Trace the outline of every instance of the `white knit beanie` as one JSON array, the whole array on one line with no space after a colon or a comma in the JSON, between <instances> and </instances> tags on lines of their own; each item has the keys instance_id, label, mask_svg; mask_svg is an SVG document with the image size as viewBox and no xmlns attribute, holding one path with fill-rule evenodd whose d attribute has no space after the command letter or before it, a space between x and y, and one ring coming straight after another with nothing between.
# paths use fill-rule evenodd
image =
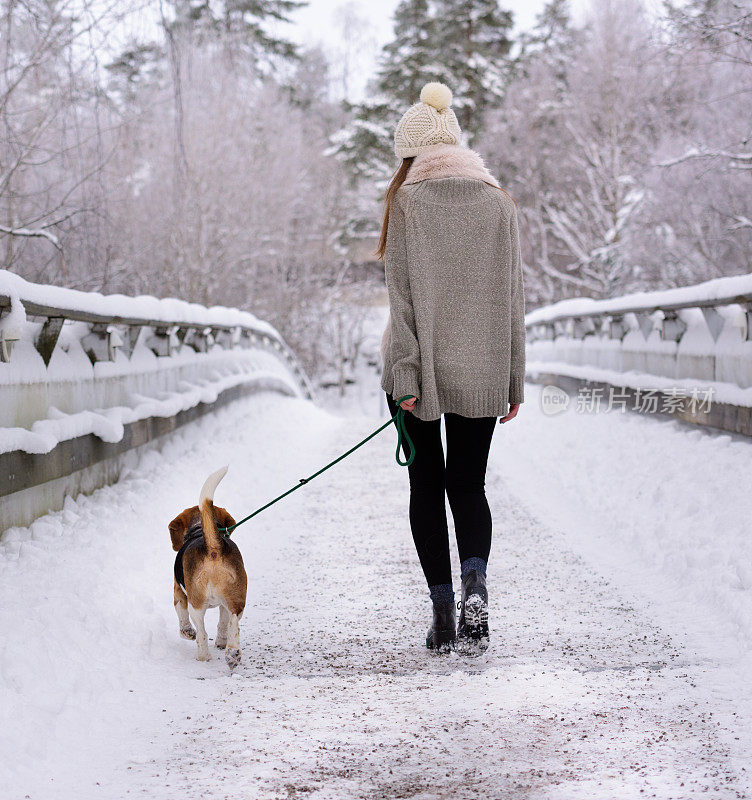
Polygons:
<instances>
[{"instance_id":1,"label":"white knit beanie","mask_svg":"<svg viewBox=\"0 0 752 800\"><path fill-rule=\"evenodd\" d=\"M394 144L395 153L400 159L415 156L427 147L438 144L459 144L461 135L460 127L454 112L451 108L452 92L446 85L432 81L424 86L420 94L420 101L408 109L399 122L395 131Z\"/></svg>"}]
</instances>

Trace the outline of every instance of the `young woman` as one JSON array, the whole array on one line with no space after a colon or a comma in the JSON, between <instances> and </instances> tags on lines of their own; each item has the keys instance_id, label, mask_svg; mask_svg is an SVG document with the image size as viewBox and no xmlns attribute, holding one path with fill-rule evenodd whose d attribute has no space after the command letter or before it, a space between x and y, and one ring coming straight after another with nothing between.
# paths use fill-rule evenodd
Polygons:
<instances>
[{"instance_id":1,"label":"young woman","mask_svg":"<svg viewBox=\"0 0 752 800\"><path fill-rule=\"evenodd\" d=\"M524 302L516 205L487 170L478 154L460 144L461 131L451 105L452 93L444 84L430 83L423 88L419 101L404 114L395 131L395 153L403 161L389 184L378 253L384 262L391 315L382 340L382 387L393 415L400 397L411 396L403 404L407 428L417 452L409 471L410 491L409 517L414 541L433 604L433 620L426 639L427 647L445 652L458 644L468 653L485 650L489 641L486 569L491 543L492 520L484 489L488 454L497 416L503 423L515 417L524 396ZM445 497L446 491L453 517L461 566L460 617L456 627ZM445 464L440 429L442 413L445 420L447 452Z\"/></svg>"}]
</instances>

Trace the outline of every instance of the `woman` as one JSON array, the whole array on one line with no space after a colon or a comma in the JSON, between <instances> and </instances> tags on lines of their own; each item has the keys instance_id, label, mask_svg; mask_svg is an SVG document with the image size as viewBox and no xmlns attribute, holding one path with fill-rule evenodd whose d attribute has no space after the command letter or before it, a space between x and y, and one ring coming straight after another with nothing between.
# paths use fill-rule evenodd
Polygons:
<instances>
[{"instance_id":1,"label":"woman","mask_svg":"<svg viewBox=\"0 0 752 800\"><path fill-rule=\"evenodd\" d=\"M451 105L452 93L444 84L430 83L423 88L419 101L404 114L395 131L395 153L403 160L388 188L378 255L384 262L391 316L382 340L382 384L392 415L397 411L396 401L405 396L406 424L417 454L409 470L410 492L409 516L414 541L433 604L433 619L425 642L429 648L444 652L459 644L465 653L483 652L489 643L486 569L491 543L492 520L484 489L488 454L497 416L503 423L515 417L524 396L524 302L516 206L487 170L478 154L460 144L461 131ZM453 515L461 567L460 617L455 630L455 608L444 492ZM440 430L442 413L445 419L447 454L445 465Z\"/></svg>"}]
</instances>

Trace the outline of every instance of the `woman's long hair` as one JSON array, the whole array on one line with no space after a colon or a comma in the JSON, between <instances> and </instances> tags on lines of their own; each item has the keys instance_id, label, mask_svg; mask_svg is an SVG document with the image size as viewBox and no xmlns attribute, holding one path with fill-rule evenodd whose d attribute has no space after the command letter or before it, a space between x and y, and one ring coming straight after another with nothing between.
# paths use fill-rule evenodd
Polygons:
<instances>
[{"instance_id":1,"label":"woman's long hair","mask_svg":"<svg viewBox=\"0 0 752 800\"><path fill-rule=\"evenodd\" d=\"M385 197L385 204L380 235L378 246L375 252L375 256L380 260L384 258L387 236L389 217L392 203L394 196L405 180L409 170L414 160L414 156L403 159L399 167L392 177L387 189ZM498 189L503 192L517 205L516 201L506 190L487 181L483 181L488 185Z\"/></svg>"},{"instance_id":2,"label":"woman's long hair","mask_svg":"<svg viewBox=\"0 0 752 800\"><path fill-rule=\"evenodd\" d=\"M392 177L386 192L384 210L379 242L375 255L379 260L383 259L385 252L389 217L391 206L394 196L405 180L409 170L414 160L414 157L408 157L403 159L399 167Z\"/></svg>"}]
</instances>

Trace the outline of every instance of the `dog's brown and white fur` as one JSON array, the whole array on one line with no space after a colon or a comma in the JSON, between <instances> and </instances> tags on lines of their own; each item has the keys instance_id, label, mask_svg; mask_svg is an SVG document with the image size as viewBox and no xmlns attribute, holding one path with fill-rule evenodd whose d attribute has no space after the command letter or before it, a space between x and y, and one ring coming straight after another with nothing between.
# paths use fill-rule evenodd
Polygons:
<instances>
[{"instance_id":1,"label":"dog's brown and white fur","mask_svg":"<svg viewBox=\"0 0 752 800\"><path fill-rule=\"evenodd\" d=\"M184 589L174 580L174 603L179 622L181 637L188 639L195 639L198 647L197 659L203 662L210 660L204 617L207 609L219 606L220 616L215 643L217 647L225 648L225 659L232 670L240 663L239 622L246 602L247 578L240 552L236 544L226 537L220 537L217 526L229 527L235 524L235 519L223 508L214 506L213 500L215 489L228 470L224 467L208 477L200 493L199 505L186 509L170 523L169 528L173 549L178 552L184 544L186 532L200 520L203 536L190 543L182 555Z\"/></svg>"}]
</instances>

